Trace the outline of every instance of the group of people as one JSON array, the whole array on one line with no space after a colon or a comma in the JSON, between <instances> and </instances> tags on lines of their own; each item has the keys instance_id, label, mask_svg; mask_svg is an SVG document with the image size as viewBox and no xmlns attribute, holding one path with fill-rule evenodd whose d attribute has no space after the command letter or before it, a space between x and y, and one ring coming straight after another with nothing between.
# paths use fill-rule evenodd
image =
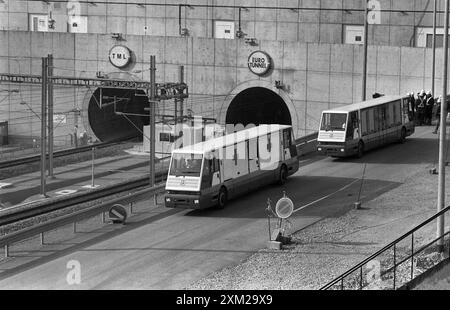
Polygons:
<instances>
[{"instance_id":1,"label":"group of people","mask_svg":"<svg viewBox=\"0 0 450 310\"><path fill-rule=\"evenodd\" d=\"M442 97L435 99L430 91L424 92L426 91L422 90L415 96L414 92L407 94L409 96L410 110L412 117L415 121L416 126L431 126L432 124L433 117L437 118L437 123L434 131L432 132L436 134L439 128L440 124L440 117Z\"/></svg>"}]
</instances>

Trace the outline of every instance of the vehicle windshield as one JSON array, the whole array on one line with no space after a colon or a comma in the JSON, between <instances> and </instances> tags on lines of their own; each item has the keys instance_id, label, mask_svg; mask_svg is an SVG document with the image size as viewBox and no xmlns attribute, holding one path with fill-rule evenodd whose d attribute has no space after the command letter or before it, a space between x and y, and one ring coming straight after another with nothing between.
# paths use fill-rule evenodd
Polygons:
<instances>
[{"instance_id":1,"label":"vehicle windshield","mask_svg":"<svg viewBox=\"0 0 450 310\"><path fill-rule=\"evenodd\" d=\"M344 131L346 130L347 118L347 114L339 113L324 113L322 119L321 130L324 131Z\"/></svg>"},{"instance_id":2,"label":"vehicle windshield","mask_svg":"<svg viewBox=\"0 0 450 310\"><path fill-rule=\"evenodd\" d=\"M203 155L199 154L186 154L174 153L172 156L170 172L170 175L175 176L192 176L199 177L200 175Z\"/></svg>"}]
</instances>

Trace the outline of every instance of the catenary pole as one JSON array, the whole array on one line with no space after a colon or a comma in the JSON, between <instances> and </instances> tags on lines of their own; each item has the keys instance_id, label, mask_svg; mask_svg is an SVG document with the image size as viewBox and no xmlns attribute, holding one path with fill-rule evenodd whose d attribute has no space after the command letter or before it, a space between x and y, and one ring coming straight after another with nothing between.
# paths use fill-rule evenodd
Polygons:
<instances>
[{"instance_id":1,"label":"catenary pole","mask_svg":"<svg viewBox=\"0 0 450 310\"><path fill-rule=\"evenodd\" d=\"M445 205L445 165L446 157L445 159L446 143L446 127L447 105L447 91L448 69L448 40L449 18L449 0L445 0L445 14L444 37L444 50L443 48L444 56L443 79L443 86L441 107L439 143L439 174L438 193L437 210L438 212L444 209ZM443 236L444 232L444 215L443 215L437 219L437 238ZM443 251L444 247L444 239L440 238L437 244L440 251Z\"/></svg>"},{"instance_id":2,"label":"catenary pole","mask_svg":"<svg viewBox=\"0 0 450 310\"><path fill-rule=\"evenodd\" d=\"M40 183L40 194L45 197L46 195L46 131L47 127L46 120L47 98L47 74L48 58L44 57L42 59L42 77L41 100L41 139L40 143L41 151L41 160Z\"/></svg>"},{"instance_id":3,"label":"catenary pole","mask_svg":"<svg viewBox=\"0 0 450 310\"><path fill-rule=\"evenodd\" d=\"M364 0L365 5L364 26L364 44L363 51L364 49L363 66L362 89L362 101L365 101L367 97L366 95L367 87L367 67L368 47L368 4L367 0Z\"/></svg>"},{"instance_id":4,"label":"catenary pole","mask_svg":"<svg viewBox=\"0 0 450 310\"><path fill-rule=\"evenodd\" d=\"M433 29L432 48L432 95L435 96L435 84L436 68L435 70L436 62L436 30L437 10L437 0L434 0L434 4L433 21Z\"/></svg>"},{"instance_id":5,"label":"catenary pole","mask_svg":"<svg viewBox=\"0 0 450 310\"><path fill-rule=\"evenodd\" d=\"M47 97L48 103L48 154L49 152L48 159L48 178L54 178L53 168L54 166L53 159L54 137L54 128L53 115L54 111L53 90L53 84L51 78L53 75L53 55L49 53L48 58L48 77L47 75L48 83L48 99Z\"/></svg>"},{"instance_id":6,"label":"catenary pole","mask_svg":"<svg viewBox=\"0 0 450 310\"><path fill-rule=\"evenodd\" d=\"M155 126L155 121L156 87L156 59L153 54L150 58L150 80L151 86L150 90L149 111L149 124L150 128L149 137L149 142L150 164L150 176L149 183L150 187L153 187L155 183Z\"/></svg>"}]
</instances>

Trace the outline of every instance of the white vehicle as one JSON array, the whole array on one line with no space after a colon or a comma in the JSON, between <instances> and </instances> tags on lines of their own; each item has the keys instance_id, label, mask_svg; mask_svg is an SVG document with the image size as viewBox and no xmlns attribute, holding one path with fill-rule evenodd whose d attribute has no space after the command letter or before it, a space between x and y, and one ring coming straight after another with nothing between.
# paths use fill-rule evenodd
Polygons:
<instances>
[{"instance_id":1,"label":"white vehicle","mask_svg":"<svg viewBox=\"0 0 450 310\"><path fill-rule=\"evenodd\" d=\"M252 190L260 186L277 181L283 185L288 176L294 174L299 168L296 148L291 126L279 125L261 125L172 151L172 155L166 185L165 206L176 208L199 209L216 206L223 208L228 200Z\"/></svg>"},{"instance_id":2,"label":"white vehicle","mask_svg":"<svg viewBox=\"0 0 450 310\"><path fill-rule=\"evenodd\" d=\"M322 115L318 138L318 153L334 157L345 157L355 155L362 157L365 151L397 141L404 143L406 137L414 134L415 128L412 111L410 111L410 105L407 97L394 96L384 96L379 98L338 108L323 112Z\"/></svg>"}]
</instances>

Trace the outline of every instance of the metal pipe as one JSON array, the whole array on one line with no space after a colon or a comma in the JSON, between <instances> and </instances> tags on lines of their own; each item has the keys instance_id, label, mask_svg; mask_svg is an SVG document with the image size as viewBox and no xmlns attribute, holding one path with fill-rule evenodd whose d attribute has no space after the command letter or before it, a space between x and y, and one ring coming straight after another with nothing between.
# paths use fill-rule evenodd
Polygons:
<instances>
[{"instance_id":1,"label":"metal pipe","mask_svg":"<svg viewBox=\"0 0 450 310\"><path fill-rule=\"evenodd\" d=\"M40 194L46 198L46 125L47 127L46 120L47 96L47 67L48 63L47 62L47 58L43 57L42 60L42 80L41 97L42 95L41 102L41 144L41 167L40 184L41 182L40 190Z\"/></svg>"},{"instance_id":2,"label":"metal pipe","mask_svg":"<svg viewBox=\"0 0 450 310\"><path fill-rule=\"evenodd\" d=\"M412 234L411 237L412 237L411 246L411 279L410 277L411 281L413 279L414 271L414 234Z\"/></svg>"},{"instance_id":3,"label":"metal pipe","mask_svg":"<svg viewBox=\"0 0 450 310\"><path fill-rule=\"evenodd\" d=\"M365 101L367 96L366 97L367 85L367 67L368 47L368 4L367 0L363 0L365 1L364 30L364 48L363 46L364 52L363 60L363 64L362 91L362 101Z\"/></svg>"},{"instance_id":4,"label":"metal pipe","mask_svg":"<svg viewBox=\"0 0 450 310\"><path fill-rule=\"evenodd\" d=\"M346 12L344 13L353 12L361 12L365 9L349 8L334 8L312 7L287 7L281 6L277 7L261 6L245 6L245 8L250 9L273 10L292 10L315 11L327 11ZM120 5L130 5L151 6L176 7L181 5L174 3L166 3L162 2L158 3L154 2L150 3L143 3L138 1L134 2L128 1L115 1L113 2L104 0L103 2L98 0L94 1L90 0L78 0L79 3L86 4L97 4ZM183 4L183 6L188 6L191 8L218 8L237 9L242 6L232 5L222 5L200 4L188 4L190 5ZM426 11L418 9L416 10L388 9L383 9L379 12L398 13L418 13L422 14L433 13L432 11ZM67 3L67 0L51 0L51 2L62 3ZM438 11L438 13L443 13L442 11Z\"/></svg>"},{"instance_id":5,"label":"metal pipe","mask_svg":"<svg viewBox=\"0 0 450 310\"><path fill-rule=\"evenodd\" d=\"M432 49L432 95L435 96L435 82L436 68L435 70L436 62L436 24L437 12L436 14L437 8L437 0L434 0L434 4L433 21L433 30Z\"/></svg>"},{"instance_id":6,"label":"metal pipe","mask_svg":"<svg viewBox=\"0 0 450 310\"><path fill-rule=\"evenodd\" d=\"M97 148L93 147L92 150L92 154L91 171L91 187L94 188L95 186L95 149Z\"/></svg>"},{"instance_id":7,"label":"metal pipe","mask_svg":"<svg viewBox=\"0 0 450 310\"><path fill-rule=\"evenodd\" d=\"M444 38L444 47L443 51L444 55L443 84L441 108L440 131L439 142L439 175L438 192L437 211L439 212L445 208L445 173L446 129L447 101L448 57L448 41L449 19L449 0L445 0L445 15ZM437 219L437 238L443 236L444 232L444 214ZM438 249L442 252L444 248L444 238L440 238L437 243Z\"/></svg>"}]
</instances>

